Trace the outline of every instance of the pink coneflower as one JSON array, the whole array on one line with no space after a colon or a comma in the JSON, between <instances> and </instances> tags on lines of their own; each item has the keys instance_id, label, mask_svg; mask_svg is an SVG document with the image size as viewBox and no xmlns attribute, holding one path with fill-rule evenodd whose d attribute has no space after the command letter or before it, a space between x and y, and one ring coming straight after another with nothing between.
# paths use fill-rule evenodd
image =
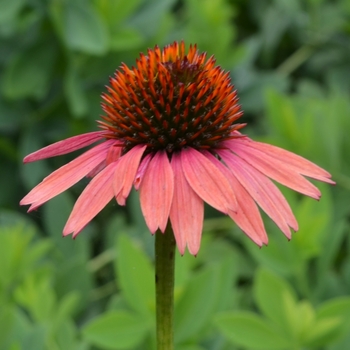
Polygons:
<instances>
[{"instance_id":1,"label":"pink coneflower","mask_svg":"<svg viewBox=\"0 0 350 350\"><path fill-rule=\"evenodd\" d=\"M207 58L205 53L199 54L195 46L191 46L186 55L184 43L179 44L175 42L161 50L157 47L140 56L135 67L128 68L124 63L111 79L103 98L104 121L98 121L101 130L69 138L46 147L25 157L24 162L29 162L69 153L99 141L100 143L48 176L26 196L21 201L21 205L30 205L29 211L34 210L50 199L64 191L86 176L93 178L78 199L63 230L63 236L71 234L76 237L83 229L114 197L119 205L124 205L133 185L140 193L140 200L143 216L152 235L158 230L164 232L169 219L172 226L179 251L184 254L186 246L191 254L197 254L200 247L205 202L221 212L230 216L248 237L260 246L268 243L268 238L259 212L258 205L272 219L289 240L292 230L298 230L298 224L286 200L271 179L315 199L320 199L320 191L302 176L333 184L329 173L305 159L280 148L252 140L238 131L245 124L234 124L242 115L237 96L228 73L216 66L214 57Z\"/></svg>"}]
</instances>

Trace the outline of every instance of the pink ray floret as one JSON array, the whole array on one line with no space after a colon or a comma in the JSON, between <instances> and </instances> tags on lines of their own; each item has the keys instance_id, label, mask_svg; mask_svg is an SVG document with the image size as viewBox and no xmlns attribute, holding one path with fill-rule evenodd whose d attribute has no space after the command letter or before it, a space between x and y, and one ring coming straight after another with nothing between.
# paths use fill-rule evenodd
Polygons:
<instances>
[{"instance_id":1,"label":"pink ray floret","mask_svg":"<svg viewBox=\"0 0 350 350\"><path fill-rule=\"evenodd\" d=\"M110 164L97 175L92 180L79 197L73 209L63 230L63 235L73 234L73 237L77 236L86 225L108 204L113 197L114 193L112 184L114 175L118 165L118 161Z\"/></svg>"},{"instance_id":2,"label":"pink ray floret","mask_svg":"<svg viewBox=\"0 0 350 350\"><path fill-rule=\"evenodd\" d=\"M126 200L132 188L133 183L138 169L140 164L141 158L147 146L136 146L122 157L118 165L118 171L116 171L114 176L113 183L114 194L119 205L125 205Z\"/></svg>"},{"instance_id":3,"label":"pink ray floret","mask_svg":"<svg viewBox=\"0 0 350 350\"><path fill-rule=\"evenodd\" d=\"M158 151L150 161L140 184L140 199L141 207L146 223L152 234L158 229L162 232L164 232L168 221L171 204L173 199L174 185L174 175L166 153L165 151Z\"/></svg>"},{"instance_id":4,"label":"pink ray floret","mask_svg":"<svg viewBox=\"0 0 350 350\"><path fill-rule=\"evenodd\" d=\"M258 245L261 246L268 243L268 239L263 222L256 204L254 200L227 167L214 156L208 152L204 153L225 175L229 180L237 199L237 211L229 211L228 215L232 218L244 233L254 242Z\"/></svg>"},{"instance_id":5,"label":"pink ray floret","mask_svg":"<svg viewBox=\"0 0 350 350\"><path fill-rule=\"evenodd\" d=\"M184 254L186 246L191 254L196 255L199 251L203 225L204 213L204 201L199 197L186 180L182 167L181 158L180 154L174 154L172 158L171 164L174 175L174 194L170 212L170 219L179 251Z\"/></svg>"},{"instance_id":6,"label":"pink ray floret","mask_svg":"<svg viewBox=\"0 0 350 350\"><path fill-rule=\"evenodd\" d=\"M66 154L85 147L90 145L95 142L101 140L102 136L102 131L97 131L75 136L55 143L41 149L26 156L23 161L26 163L40 160L52 157Z\"/></svg>"},{"instance_id":7,"label":"pink ray floret","mask_svg":"<svg viewBox=\"0 0 350 350\"><path fill-rule=\"evenodd\" d=\"M235 195L228 180L222 172L216 167L202 154L194 149L189 148L183 150L181 153L181 161L183 170L186 178L191 187L197 194L200 197L206 202L218 210L226 214L227 214L229 210L236 210L237 204L235 199Z\"/></svg>"}]
</instances>

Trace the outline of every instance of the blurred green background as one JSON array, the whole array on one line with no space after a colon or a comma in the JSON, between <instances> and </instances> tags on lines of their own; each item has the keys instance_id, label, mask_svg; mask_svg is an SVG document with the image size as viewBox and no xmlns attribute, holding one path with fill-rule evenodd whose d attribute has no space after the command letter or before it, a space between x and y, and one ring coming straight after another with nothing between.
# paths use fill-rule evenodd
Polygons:
<instances>
[{"instance_id":1,"label":"blurred green background","mask_svg":"<svg viewBox=\"0 0 350 350\"><path fill-rule=\"evenodd\" d=\"M249 123L244 132L253 138L280 146L306 157L331 172L338 186L320 186L323 195L320 203L283 189L299 221L300 230L289 243L269 220L265 220L270 240L269 246L260 249L241 233L231 220L207 207L201 251L196 259L188 254L177 259L175 328L176 350L283 349L316 349L339 350L350 349L350 57L350 0L342 0L20 0L0 0L0 350L41 350L154 349L153 237L148 233L140 212L137 193L132 193L125 208L112 203L92 222L76 240L62 237L62 229L77 197L89 180L85 180L29 215L18 205L20 199L49 173L74 157L69 155L25 165L21 162L25 155L50 143L81 133L97 130L95 121L101 116L100 95L113 72L123 62L132 65L141 51L183 39L188 43L197 43L200 50L216 56L218 64L230 71L245 113L241 121Z\"/></svg>"}]
</instances>

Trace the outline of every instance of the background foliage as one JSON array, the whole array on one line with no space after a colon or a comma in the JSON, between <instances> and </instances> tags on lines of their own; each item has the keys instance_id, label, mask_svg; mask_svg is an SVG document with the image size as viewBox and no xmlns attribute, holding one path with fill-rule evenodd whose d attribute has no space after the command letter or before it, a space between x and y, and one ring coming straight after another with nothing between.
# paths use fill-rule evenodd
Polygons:
<instances>
[{"instance_id":1,"label":"background foliage","mask_svg":"<svg viewBox=\"0 0 350 350\"><path fill-rule=\"evenodd\" d=\"M280 349L316 349L339 350L350 348L350 140L348 134L350 127L350 2L346 0L127 0L0 0L0 208L0 350L41 350L154 349L153 237L147 232L138 204L138 194L134 192L125 209L111 203L75 241L61 237L61 231L76 198L86 184L85 180L28 216L18 205L19 200L50 172L71 159L71 155L27 165L22 164L23 156L45 145L70 136L95 130L100 113L100 95L113 72L123 62L132 65L140 52L156 44L162 46L175 40L197 43L200 50L216 56L218 64L230 71L240 97L249 136L289 149L308 158L329 170L337 182L337 187L321 186L323 197L319 203L284 190L300 224L300 230L289 243L269 220L265 220L270 239L269 246L258 250L229 219L207 208L203 245L197 258L187 255L177 258L176 287L176 350Z\"/></svg>"}]
</instances>

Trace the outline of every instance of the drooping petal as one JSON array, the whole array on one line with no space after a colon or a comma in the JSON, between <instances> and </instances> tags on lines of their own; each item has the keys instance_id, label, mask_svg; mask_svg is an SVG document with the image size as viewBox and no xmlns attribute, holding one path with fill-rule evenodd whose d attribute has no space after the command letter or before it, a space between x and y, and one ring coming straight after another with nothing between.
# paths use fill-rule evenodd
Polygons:
<instances>
[{"instance_id":1,"label":"drooping petal","mask_svg":"<svg viewBox=\"0 0 350 350\"><path fill-rule=\"evenodd\" d=\"M114 193L117 201L119 205L125 205L125 201L129 194L137 172L140 162L142 156L147 146L138 145L134 147L119 159L118 169L115 173L113 183Z\"/></svg>"},{"instance_id":2,"label":"drooping petal","mask_svg":"<svg viewBox=\"0 0 350 350\"><path fill-rule=\"evenodd\" d=\"M207 203L218 210L226 214L231 210L235 211L237 208L237 202L235 198L235 195L228 180L222 172L209 160L203 154L192 148L189 148L181 150L181 162L183 171L188 182L194 191Z\"/></svg>"},{"instance_id":3,"label":"drooping petal","mask_svg":"<svg viewBox=\"0 0 350 350\"><path fill-rule=\"evenodd\" d=\"M23 161L25 163L36 161L69 153L87 146L93 143L103 139L103 132L101 131L92 132L83 134L65 139L52 144L45 147L26 156Z\"/></svg>"},{"instance_id":4,"label":"drooping petal","mask_svg":"<svg viewBox=\"0 0 350 350\"><path fill-rule=\"evenodd\" d=\"M285 162L280 161L278 158L274 158L267 153L265 153L257 149L247 146L247 144L239 139L234 141L234 147L230 149L232 151L258 170L267 176L288 187L296 191L315 199L319 199L321 195L319 189L308 181L302 176L295 169L291 167Z\"/></svg>"},{"instance_id":5,"label":"drooping petal","mask_svg":"<svg viewBox=\"0 0 350 350\"><path fill-rule=\"evenodd\" d=\"M105 159L103 159L101 163L97 165L94 169L85 176L92 179L95 176L108 165L113 162L117 161L120 157L121 156L122 148L121 146L124 145L120 142L116 141L115 142L112 147L110 147L106 156Z\"/></svg>"},{"instance_id":6,"label":"drooping petal","mask_svg":"<svg viewBox=\"0 0 350 350\"><path fill-rule=\"evenodd\" d=\"M254 242L260 246L268 243L268 237L257 205L253 199L236 178L228 168L209 152L203 153L224 173L229 180L237 199L238 206L236 212L232 211L229 211L228 215L232 218L244 233Z\"/></svg>"},{"instance_id":7,"label":"drooping petal","mask_svg":"<svg viewBox=\"0 0 350 350\"><path fill-rule=\"evenodd\" d=\"M240 183L236 180L232 181L232 185L237 196L238 204L238 208L237 212L229 211L228 215L232 218L244 233L255 243L260 246L268 243L268 237L258 207L253 199Z\"/></svg>"},{"instance_id":8,"label":"drooping petal","mask_svg":"<svg viewBox=\"0 0 350 350\"><path fill-rule=\"evenodd\" d=\"M106 159L103 159L98 165L89 172L86 176L88 178L92 178L94 177L101 171L105 168L107 164L106 163Z\"/></svg>"},{"instance_id":9,"label":"drooping petal","mask_svg":"<svg viewBox=\"0 0 350 350\"><path fill-rule=\"evenodd\" d=\"M113 185L113 180L114 174L118 166L118 161L110 164L97 175L91 181L81 194L75 204L73 209L63 230L63 235L65 236L73 233L74 238L111 200L114 196Z\"/></svg>"},{"instance_id":10,"label":"drooping petal","mask_svg":"<svg viewBox=\"0 0 350 350\"><path fill-rule=\"evenodd\" d=\"M212 154L208 151L205 150L201 152L201 153L214 164L216 168L217 168L221 171L228 181L229 182L232 189L233 191L232 180L234 180L234 177L230 170ZM236 194L233 190L235 196L231 197L227 197L229 198L227 199L232 201L230 207L234 208L233 207L237 208L238 204L238 199Z\"/></svg>"},{"instance_id":11,"label":"drooping petal","mask_svg":"<svg viewBox=\"0 0 350 350\"><path fill-rule=\"evenodd\" d=\"M240 138L240 142L244 142L248 146L255 149L259 150L282 162L286 163L291 169L293 169L301 174L314 179L332 184L336 183L331 179L331 174L322 168L302 157L291 152L275 146L269 144L258 142L252 140L247 137L243 137L245 138ZM234 144L235 140L231 140L226 142Z\"/></svg>"},{"instance_id":12,"label":"drooping petal","mask_svg":"<svg viewBox=\"0 0 350 350\"><path fill-rule=\"evenodd\" d=\"M96 146L60 168L49 175L38 185L33 189L21 200L20 204L23 205L32 204L28 211L34 210L47 201L72 186L94 169L106 156L109 148L114 144L115 140L109 140Z\"/></svg>"},{"instance_id":13,"label":"drooping petal","mask_svg":"<svg viewBox=\"0 0 350 350\"><path fill-rule=\"evenodd\" d=\"M262 174L243 160L227 150L217 150L218 153L230 169L237 179L258 204L276 224L286 236L288 238L292 237L288 225L296 231L298 230L298 224L291 210L289 205L284 197L278 189L266 176Z\"/></svg>"},{"instance_id":14,"label":"drooping petal","mask_svg":"<svg viewBox=\"0 0 350 350\"><path fill-rule=\"evenodd\" d=\"M158 151L150 161L148 166L145 171L140 187L140 198L141 208L147 225L151 233L154 234L158 228L163 232L165 231L169 216L171 204L172 203L174 188L174 175L166 153L165 151Z\"/></svg>"},{"instance_id":15,"label":"drooping petal","mask_svg":"<svg viewBox=\"0 0 350 350\"><path fill-rule=\"evenodd\" d=\"M194 192L184 176L181 164L181 157L179 153L174 153L172 157L171 164L174 175L174 194L170 212L170 218L176 241L177 246L181 255L185 253L186 244L191 255L196 255L199 251L203 226L204 210L204 201Z\"/></svg>"},{"instance_id":16,"label":"drooping petal","mask_svg":"<svg viewBox=\"0 0 350 350\"><path fill-rule=\"evenodd\" d=\"M110 148L107 155L106 160L106 165L108 165L118 160L121 156L122 151L123 147L123 143L116 141L113 147Z\"/></svg>"},{"instance_id":17,"label":"drooping petal","mask_svg":"<svg viewBox=\"0 0 350 350\"><path fill-rule=\"evenodd\" d=\"M147 154L143 159L137 171L134 181L134 188L138 191L140 186L145 173L150 161L152 158L151 154Z\"/></svg>"}]
</instances>

